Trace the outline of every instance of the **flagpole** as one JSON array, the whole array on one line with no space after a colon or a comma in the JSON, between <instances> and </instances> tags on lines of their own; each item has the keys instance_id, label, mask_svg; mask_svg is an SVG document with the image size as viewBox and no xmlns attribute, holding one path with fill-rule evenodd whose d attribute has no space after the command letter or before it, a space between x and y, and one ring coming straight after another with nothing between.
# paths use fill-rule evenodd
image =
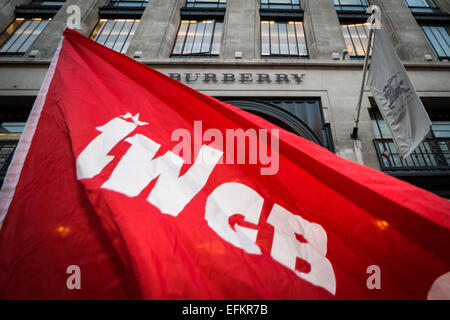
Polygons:
<instances>
[{"instance_id":1,"label":"flagpole","mask_svg":"<svg viewBox=\"0 0 450 320\"><path fill-rule=\"evenodd\" d=\"M375 25L378 17L374 17L378 9L378 13L380 9L376 6L372 6L368 9L371 11L372 15L369 19L371 22L367 46L365 53L364 65L363 72L363 77L361 86L360 93L355 115L353 129L350 135L352 139L357 139L358 131L358 127L361 108L362 100L364 92L366 78L369 61L370 51L371 46L372 42Z\"/></svg>"}]
</instances>

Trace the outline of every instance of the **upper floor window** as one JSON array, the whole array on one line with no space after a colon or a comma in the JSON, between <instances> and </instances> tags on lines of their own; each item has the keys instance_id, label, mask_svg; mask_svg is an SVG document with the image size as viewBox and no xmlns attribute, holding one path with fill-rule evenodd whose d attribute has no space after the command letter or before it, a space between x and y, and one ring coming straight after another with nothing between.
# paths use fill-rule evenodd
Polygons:
<instances>
[{"instance_id":1,"label":"upper floor window","mask_svg":"<svg viewBox=\"0 0 450 320\"><path fill-rule=\"evenodd\" d=\"M366 12L369 5L369 2L366 0L334 0L334 3L336 10L341 11L349 11L362 12Z\"/></svg>"},{"instance_id":2,"label":"upper floor window","mask_svg":"<svg viewBox=\"0 0 450 320\"><path fill-rule=\"evenodd\" d=\"M281 9L296 10L301 9L300 6L299 0L261 0L261 4L260 5L261 9Z\"/></svg>"},{"instance_id":3,"label":"upper floor window","mask_svg":"<svg viewBox=\"0 0 450 320\"><path fill-rule=\"evenodd\" d=\"M0 36L0 54L4 55L8 54L15 55L22 55L26 53L48 24L56 13L59 11L66 1L56 1L48 0L46 1L31 1L29 4L16 6L14 11L16 18L6 29Z\"/></svg>"},{"instance_id":4,"label":"upper floor window","mask_svg":"<svg viewBox=\"0 0 450 320\"><path fill-rule=\"evenodd\" d=\"M189 8L225 8L226 6L226 0L187 0L186 7Z\"/></svg>"},{"instance_id":5,"label":"upper floor window","mask_svg":"<svg viewBox=\"0 0 450 320\"><path fill-rule=\"evenodd\" d=\"M51 1L53 0L45 0L41 1L35 0L37 1L31 1L30 5L34 5L49 6L62 6L64 5L66 1L61 1L57 0Z\"/></svg>"},{"instance_id":6,"label":"upper floor window","mask_svg":"<svg viewBox=\"0 0 450 320\"><path fill-rule=\"evenodd\" d=\"M450 59L450 25L420 25L435 51L439 59Z\"/></svg>"},{"instance_id":7,"label":"upper floor window","mask_svg":"<svg viewBox=\"0 0 450 320\"><path fill-rule=\"evenodd\" d=\"M264 57L278 57L307 58L308 54L303 26L303 22L299 21L287 21L285 22L267 21L262 20L261 23L261 55Z\"/></svg>"},{"instance_id":8,"label":"upper floor window","mask_svg":"<svg viewBox=\"0 0 450 320\"><path fill-rule=\"evenodd\" d=\"M211 20L203 20L199 21L195 20L182 20L178 32L174 47L172 51L172 57L211 57L218 56L220 52L221 38L222 36L223 22L213 19Z\"/></svg>"},{"instance_id":9,"label":"upper floor window","mask_svg":"<svg viewBox=\"0 0 450 320\"><path fill-rule=\"evenodd\" d=\"M47 25L51 19L31 18L16 18L14 22L6 29L0 37L0 41L3 45L1 46L0 53L5 54L21 55L25 53L31 46Z\"/></svg>"},{"instance_id":10,"label":"upper floor window","mask_svg":"<svg viewBox=\"0 0 450 320\"><path fill-rule=\"evenodd\" d=\"M360 23L358 24L341 24L342 29L348 52L351 59L364 59L366 52L368 43L369 29L369 23Z\"/></svg>"},{"instance_id":11,"label":"upper floor window","mask_svg":"<svg viewBox=\"0 0 450 320\"><path fill-rule=\"evenodd\" d=\"M440 12L439 8L437 6L434 2L433 0L406 0L406 3L413 13L436 13Z\"/></svg>"},{"instance_id":12,"label":"upper floor window","mask_svg":"<svg viewBox=\"0 0 450 320\"><path fill-rule=\"evenodd\" d=\"M137 7L141 7L145 8L147 6L148 2L148 0L111 0L110 6L117 7L133 7L133 8Z\"/></svg>"},{"instance_id":13,"label":"upper floor window","mask_svg":"<svg viewBox=\"0 0 450 320\"><path fill-rule=\"evenodd\" d=\"M97 42L109 48L122 53L126 52L140 20L136 19L100 19L91 37Z\"/></svg>"}]
</instances>

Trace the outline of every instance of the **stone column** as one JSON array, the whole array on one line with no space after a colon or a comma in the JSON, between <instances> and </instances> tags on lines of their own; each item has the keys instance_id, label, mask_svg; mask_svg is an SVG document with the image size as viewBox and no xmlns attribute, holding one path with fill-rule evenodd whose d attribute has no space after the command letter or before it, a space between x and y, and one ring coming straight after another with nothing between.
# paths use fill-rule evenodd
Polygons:
<instances>
[{"instance_id":1,"label":"stone column","mask_svg":"<svg viewBox=\"0 0 450 320\"><path fill-rule=\"evenodd\" d=\"M141 59L169 58L170 54L177 35L178 28L180 23L180 8L185 5L185 0L151 0L148 5L137 28L134 36L127 51L128 55L133 56L135 51L141 51L143 55Z\"/></svg>"},{"instance_id":2,"label":"stone column","mask_svg":"<svg viewBox=\"0 0 450 320\"><path fill-rule=\"evenodd\" d=\"M437 58L433 49L429 44L424 34L407 5L405 1L393 0L372 0L373 4L376 4L380 6L382 14L382 25L385 32L386 32L398 54L401 60L411 62L416 62L420 63L425 61L423 56L426 54L432 54L436 62Z\"/></svg>"},{"instance_id":3,"label":"stone column","mask_svg":"<svg viewBox=\"0 0 450 320\"><path fill-rule=\"evenodd\" d=\"M338 52L342 57L342 52L346 47L339 20L332 0L302 0L301 3L305 13L304 24L309 54L311 59L332 59L332 52Z\"/></svg>"},{"instance_id":4,"label":"stone column","mask_svg":"<svg viewBox=\"0 0 450 320\"><path fill-rule=\"evenodd\" d=\"M44 59L51 59L61 38L63 32L66 27L66 21L69 16L67 13L67 8L72 5L76 5L80 8L81 14L81 29L77 31L87 36L90 34L98 21L99 17L98 12L99 7L107 4L110 0L68 0L62 8L58 12L33 44L29 50L39 50L39 58Z\"/></svg>"},{"instance_id":5,"label":"stone column","mask_svg":"<svg viewBox=\"0 0 450 320\"><path fill-rule=\"evenodd\" d=\"M222 44L222 58L227 59L235 59L235 52L242 52L242 59L256 59L260 58L260 44L259 46L260 33L259 0L227 0L227 9L224 24L224 28Z\"/></svg>"},{"instance_id":6,"label":"stone column","mask_svg":"<svg viewBox=\"0 0 450 320\"><path fill-rule=\"evenodd\" d=\"M4 0L2 4L0 6L1 6L0 11L0 32L2 32L12 23L15 18L14 11L16 6L19 5L23 5L29 3L29 0Z\"/></svg>"}]
</instances>

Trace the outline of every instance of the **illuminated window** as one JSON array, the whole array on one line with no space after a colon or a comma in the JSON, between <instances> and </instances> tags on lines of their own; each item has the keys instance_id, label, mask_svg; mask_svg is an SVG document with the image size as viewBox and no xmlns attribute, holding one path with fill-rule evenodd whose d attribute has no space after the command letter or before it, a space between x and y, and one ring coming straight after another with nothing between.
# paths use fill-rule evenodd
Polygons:
<instances>
[{"instance_id":1,"label":"illuminated window","mask_svg":"<svg viewBox=\"0 0 450 320\"><path fill-rule=\"evenodd\" d=\"M365 58L365 52L367 48L369 32L369 23L361 23L359 24L341 24L342 29L344 37L350 57L354 59Z\"/></svg>"},{"instance_id":2,"label":"illuminated window","mask_svg":"<svg viewBox=\"0 0 450 320\"><path fill-rule=\"evenodd\" d=\"M136 19L100 19L91 37L97 42L109 48L122 53L126 52L140 20Z\"/></svg>"},{"instance_id":3,"label":"illuminated window","mask_svg":"<svg viewBox=\"0 0 450 320\"><path fill-rule=\"evenodd\" d=\"M17 18L6 30L0 37L0 43L4 43L3 44L0 50L0 54L23 54L27 51L43 30L47 25L51 19L47 19L35 18L31 19Z\"/></svg>"},{"instance_id":4,"label":"illuminated window","mask_svg":"<svg viewBox=\"0 0 450 320\"><path fill-rule=\"evenodd\" d=\"M261 21L261 53L263 57L307 57L308 55L304 31L303 22L299 21L280 22L270 21Z\"/></svg>"},{"instance_id":5,"label":"illuminated window","mask_svg":"<svg viewBox=\"0 0 450 320\"><path fill-rule=\"evenodd\" d=\"M203 57L219 56L220 51L223 24L223 22L214 20L205 20L201 21L191 20L182 20L180 26L175 44L172 52L172 56Z\"/></svg>"}]
</instances>

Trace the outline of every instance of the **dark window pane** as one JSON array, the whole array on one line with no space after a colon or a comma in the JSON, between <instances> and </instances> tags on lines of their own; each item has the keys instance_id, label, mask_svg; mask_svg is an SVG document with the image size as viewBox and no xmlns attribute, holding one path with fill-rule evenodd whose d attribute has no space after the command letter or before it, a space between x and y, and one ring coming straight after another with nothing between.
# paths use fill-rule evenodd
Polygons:
<instances>
[{"instance_id":1,"label":"dark window pane","mask_svg":"<svg viewBox=\"0 0 450 320\"><path fill-rule=\"evenodd\" d=\"M226 0L187 0L186 5L186 7L193 8L225 8L226 6Z\"/></svg>"},{"instance_id":2,"label":"dark window pane","mask_svg":"<svg viewBox=\"0 0 450 320\"><path fill-rule=\"evenodd\" d=\"M147 6L148 2L148 0L112 0L110 4L111 6L122 7L134 7L143 8Z\"/></svg>"},{"instance_id":3,"label":"dark window pane","mask_svg":"<svg viewBox=\"0 0 450 320\"><path fill-rule=\"evenodd\" d=\"M280 9L297 10L301 8L300 5L299 0L261 0L261 1L260 5L262 9Z\"/></svg>"},{"instance_id":4,"label":"dark window pane","mask_svg":"<svg viewBox=\"0 0 450 320\"><path fill-rule=\"evenodd\" d=\"M443 26L437 26L435 25L431 26L421 25L422 28L425 34L436 53L440 59L446 59L450 58L450 44L449 27Z\"/></svg>"}]
</instances>

